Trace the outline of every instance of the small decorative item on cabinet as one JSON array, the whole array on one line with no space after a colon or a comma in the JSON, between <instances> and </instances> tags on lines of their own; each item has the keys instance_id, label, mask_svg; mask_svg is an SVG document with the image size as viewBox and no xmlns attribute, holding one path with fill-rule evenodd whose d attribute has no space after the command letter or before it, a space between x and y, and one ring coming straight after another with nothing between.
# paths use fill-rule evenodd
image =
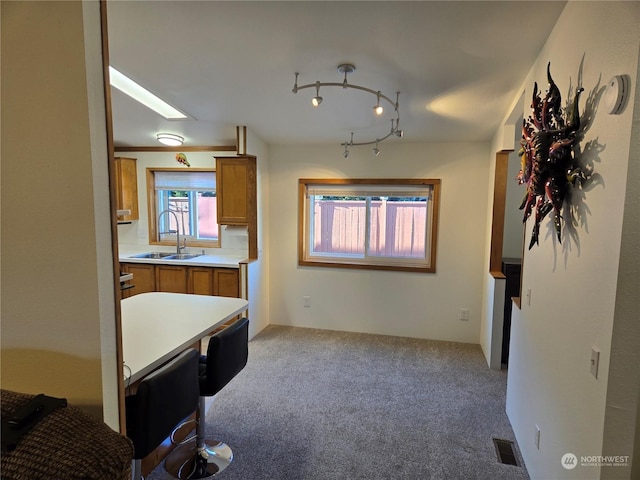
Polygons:
<instances>
[{"instance_id":1,"label":"small decorative item on cabinet","mask_svg":"<svg viewBox=\"0 0 640 480\"><path fill-rule=\"evenodd\" d=\"M177 154L176 154L175 158L177 162L188 167L190 167L191 166L185 154L183 153L179 153Z\"/></svg>"}]
</instances>

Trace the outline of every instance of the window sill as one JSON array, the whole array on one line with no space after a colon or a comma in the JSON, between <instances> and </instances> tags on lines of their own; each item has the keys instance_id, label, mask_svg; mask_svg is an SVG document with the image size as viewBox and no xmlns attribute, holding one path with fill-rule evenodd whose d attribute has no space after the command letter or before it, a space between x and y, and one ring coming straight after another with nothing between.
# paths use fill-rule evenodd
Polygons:
<instances>
[{"instance_id":1,"label":"window sill","mask_svg":"<svg viewBox=\"0 0 640 480\"><path fill-rule=\"evenodd\" d=\"M312 261L308 260L302 260L298 262L299 266L315 267L336 268L358 269L367 270L375 270L398 271L424 273L435 273L435 267L426 267L408 266L394 265L372 264L338 262Z\"/></svg>"}]
</instances>

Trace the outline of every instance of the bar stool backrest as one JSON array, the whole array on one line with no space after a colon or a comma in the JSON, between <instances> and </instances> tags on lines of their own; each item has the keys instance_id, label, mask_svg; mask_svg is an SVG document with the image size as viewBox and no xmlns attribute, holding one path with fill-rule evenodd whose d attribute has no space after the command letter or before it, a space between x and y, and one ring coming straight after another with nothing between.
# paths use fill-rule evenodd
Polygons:
<instances>
[{"instance_id":1,"label":"bar stool backrest","mask_svg":"<svg viewBox=\"0 0 640 480\"><path fill-rule=\"evenodd\" d=\"M178 423L197 410L199 401L198 374L199 353L194 349L190 349L183 352L169 362L146 377L140 382L136 394L126 397L127 436L134 442L134 459L140 459L145 457L161 444L164 439L169 436Z\"/></svg>"},{"instance_id":2,"label":"bar stool backrest","mask_svg":"<svg viewBox=\"0 0 640 480\"><path fill-rule=\"evenodd\" d=\"M246 366L248 358L248 333L249 319L241 318L211 337L207 350L206 365L201 366L200 379L200 395L205 396L211 396L216 394L225 386Z\"/></svg>"}]
</instances>

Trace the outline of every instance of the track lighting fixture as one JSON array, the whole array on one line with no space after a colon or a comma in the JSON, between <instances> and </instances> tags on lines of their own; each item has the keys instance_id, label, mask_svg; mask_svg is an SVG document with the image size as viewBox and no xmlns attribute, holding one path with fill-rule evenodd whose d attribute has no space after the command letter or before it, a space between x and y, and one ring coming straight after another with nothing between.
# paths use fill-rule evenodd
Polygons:
<instances>
[{"instance_id":1,"label":"track lighting fixture","mask_svg":"<svg viewBox=\"0 0 640 480\"><path fill-rule=\"evenodd\" d=\"M340 144L345 148L343 155L346 159L349 154L349 147L354 146L371 145L375 144L373 151L376 156L380 153L378 145L391 136L402 137L404 132L399 129L399 96L400 92L396 92L396 97L395 102L383 94L378 90L374 90L363 86L352 84L348 82L347 75L355 71L355 66L352 64L340 64L337 71L345 76L342 82L322 82L318 81L298 86L298 79L299 73L295 71L295 81L292 91L295 95L299 90L316 87L316 95L312 98L311 102L314 107L318 107L322 103L323 99L319 94L320 87L340 87L344 89L355 89L376 95L377 102L373 109L375 116L381 116L385 113L381 100L385 101L392 106L395 113L395 118L391 119L391 131L384 136L368 141L354 142L352 131L350 140Z\"/></svg>"},{"instance_id":2,"label":"track lighting fixture","mask_svg":"<svg viewBox=\"0 0 640 480\"><path fill-rule=\"evenodd\" d=\"M323 99L320 95L319 97L320 82L316 82L316 96L312 98L311 102L314 107L318 107L322 102Z\"/></svg>"}]
</instances>

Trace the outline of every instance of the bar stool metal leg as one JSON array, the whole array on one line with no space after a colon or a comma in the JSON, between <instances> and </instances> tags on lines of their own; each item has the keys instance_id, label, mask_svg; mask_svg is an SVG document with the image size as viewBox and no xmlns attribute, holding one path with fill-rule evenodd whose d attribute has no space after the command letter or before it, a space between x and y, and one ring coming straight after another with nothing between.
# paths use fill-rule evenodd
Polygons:
<instances>
[{"instance_id":1,"label":"bar stool metal leg","mask_svg":"<svg viewBox=\"0 0 640 480\"><path fill-rule=\"evenodd\" d=\"M225 469L233 461L233 453L230 447L224 443L205 439L205 417L206 397L200 397L196 421L196 437L176 447L167 457L165 461L165 469L174 477L180 479L198 479L211 477Z\"/></svg>"},{"instance_id":2,"label":"bar stool metal leg","mask_svg":"<svg viewBox=\"0 0 640 480\"><path fill-rule=\"evenodd\" d=\"M180 479L197 479L212 476L224 470L233 461L233 452L225 443L214 440L207 440L205 436L205 414L206 398L217 394L246 366L248 357L248 331L249 321L246 317L235 321L211 337L207 349L207 356L200 356L199 385L200 398L196 416L197 422L195 438L186 442L175 449L167 458L165 462L165 469L174 476Z\"/></svg>"}]
</instances>

